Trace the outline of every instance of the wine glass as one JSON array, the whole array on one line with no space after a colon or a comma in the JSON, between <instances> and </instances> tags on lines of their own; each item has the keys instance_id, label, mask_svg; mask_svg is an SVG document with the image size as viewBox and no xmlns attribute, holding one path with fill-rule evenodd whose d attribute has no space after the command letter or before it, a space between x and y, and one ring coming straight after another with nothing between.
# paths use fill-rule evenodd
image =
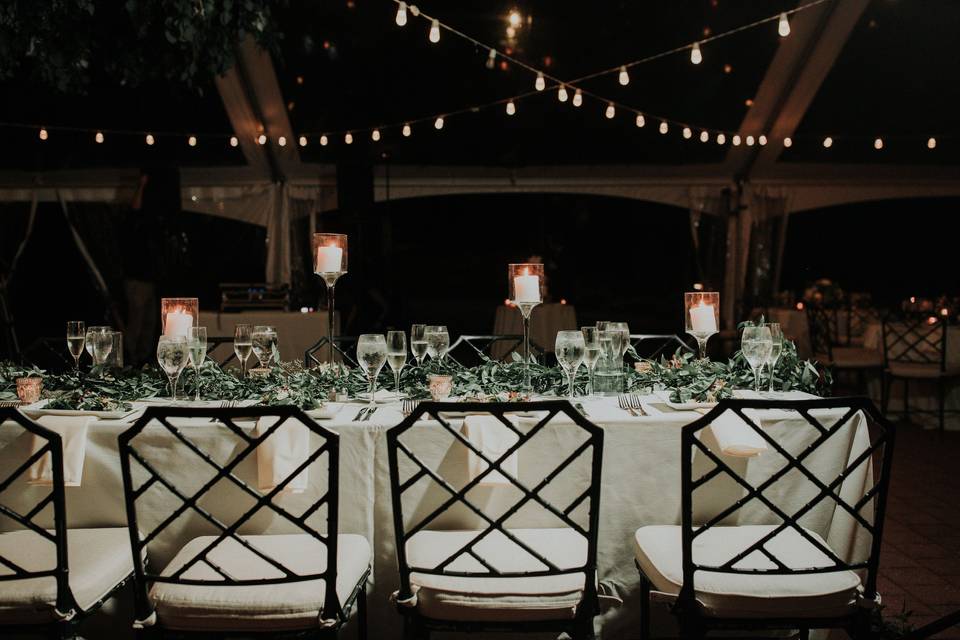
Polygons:
<instances>
[{"instance_id":1,"label":"wine glass","mask_svg":"<svg viewBox=\"0 0 960 640\"><path fill-rule=\"evenodd\" d=\"M82 321L68 321L66 329L67 346L69 351L75 362L75 369L79 372L79 359L83 352L85 343L85 323Z\"/></svg>"},{"instance_id":2,"label":"wine glass","mask_svg":"<svg viewBox=\"0 0 960 640\"><path fill-rule=\"evenodd\" d=\"M772 339L772 348L770 357L767 362L769 374L769 380L768 391L773 392L774 373L778 359L781 355L783 346L784 338L780 323L765 323L761 326L769 327Z\"/></svg>"},{"instance_id":3,"label":"wine glass","mask_svg":"<svg viewBox=\"0 0 960 640\"><path fill-rule=\"evenodd\" d=\"M571 400L574 396L574 381L576 373L585 356L585 340L582 331L574 330L570 331L558 331L555 343L555 354L559 363L568 376L569 384L569 391L568 396Z\"/></svg>"},{"instance_id":4,"label":"wine glass","mask_svg":"<svg viewBox=\"0 0 960 640\"><path fill-rule=\"evenodd\" d=\"M609 331L617 331L620 335L620 356L622 360L626 353L626 352L630 345L630 331L627 322L609 322L607 329Z\"/></svg>"},{"instance_id":5,"label":"wine glass","mask_svg":"<svg viewBox=\"0 0 960 640\"><path fill-rule=\"evenodd\" d=\"M246 364L252 350L252 326L248 324L238 324L235 326L234 347L235 353L241 364L241 377L246 378Z\"/></svg>"},{"instance_id":6,"label":"wine glass","mask_svg":"<svg viewBox=\"0 0 960 640\"><path fill-rule=\"evenodd\" d=\"M583 336L585 345L584 362L588 369L588 388L587 395L592 395L593 391L593 381L594 369L600 356L599 332L595 326L586 326L581 328L581 332Z\"/></svg>"},{"instance_id":7,"label":"wine glass","mask_svg":"<svg viewBox=\"0 0 960 640\"><path fill-rule=\"evenodd\" d=\"M157 352L158 363L166 374L170 383L171 401L177 401L176 393L177 381L180 374L190 361L190 344L187 338L183 336L161 336L158 341Z\"/></svg>"},{"instance_id":8,"label":"wine glass","mask_svg":"<svg viewBox=\"0 0 960 640\"><path fill-rule=\"evenodd\" d=\"M406 349L406 334L402 331L388 331L386 335L387 353L387 360L394 373L396 385L396 392L398 399L400 396L400 377L401 371L405 364L407 356Z\"/></svg>"},{"instance_id":9,"label":"wine glass","mask_svg":"<svg viewBox=\"0 0 960 640\"><path fill-rule=\"evenodd\" d=\"M438 359L442 362L446 354L450 344L449 334L446 326L438 325L426 327L426 335L428 346L428 352L432 359Z\"/></svg>"},{"instance_id":10,"label":"wine glass","mask_svg":"<svg viewBox=\"0 0 960 640\"><path fill-rule=\"evenodd\" d=\"M262 325L258 325L253 328L251 338L253 351L259 362L260 367L268 366L273 359L274 348L278 345L278 334L275 327Z\"/></svg>"},{"instance_id":11,"label":"wine glass","mask_svg":"<svg viewBox=\"0 0 960 640\"><path fill-rule=\"evenodd\" d=\"M87 328L85 334L84 346L94 365L98 364L95 352L96 335L104 331L109 330L109 327L101 326L93 326Z\"/></svg>"},{"instance_id":12,"label":"wine glass","mask_svg":"<svg viewBox=\"0 0 960 640\"><path fill-rule=\"evenodd\" d=\"M741 339L741 350L753 372L755 380L755 391L759 393L759 370L770 358L772 350L772 335L769 327L763 326L744 327Z\"/></svg>"},{"instance_id":13,"label":"wine glass","mask_svg":"<svg viewBox=\"0 0 960 640\"><path fill-rule=\"evenodd\" d=\"M189 356L189 363L194 368L196 376L196 384L195 401L200 401L200 367L205 359L207 351L207 332L206 327L191 327L190 335Z\"/></svg>"},{"instance_id":14,"label":"wine glass","mask_svg":"<svg viewBox=\"0 0 960 640\"><path fill-rule=\"evenodd\" d=\"M387 356L387 344L382 334L364 334L359 337L357 347L357 353L359 364L366 370L370 383L370 395L368 409L374 409L375 401L376 381L380 371L386 362Z\"/></svg>"},{"instance_id":15,"label":"wine glass","mask_svg":"<svg viewBox=\"0 0 960 640\"><path fill-rule=\"evenodd\" d=\"M422 366L423 360L427 354L428 350L428 345L425 334L427 326L424 324L412 324L410 335L411 350L417 362L418 367Z\"/></svg>"},{"instance_id":16,"label":"wine glass","mask_svg":"<svg viewBox=\"0 0 960 640\"><path fill-rule=\"evenodd\" d=\"M93 334L93 351L94 361L96 365L104 365L112 350L113 346L113 333L110 327L95 327Z\"/></svg>"}]
</instances>

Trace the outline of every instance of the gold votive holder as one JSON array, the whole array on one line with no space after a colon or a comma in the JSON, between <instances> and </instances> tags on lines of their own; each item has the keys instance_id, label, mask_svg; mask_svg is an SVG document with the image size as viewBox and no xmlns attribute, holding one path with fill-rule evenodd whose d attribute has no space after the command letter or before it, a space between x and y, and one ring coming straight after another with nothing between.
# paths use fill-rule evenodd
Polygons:
<instances>
[{"instance_id":1,"label":"gold votive holder","mask_svg":"<svg viewBox=\"0 0 960 640\"><path fill-rule=\"evenodd\" d=\"M428 379L430 395L434 401L442 401L448 398L452 390L452 376L448 375L430 375Z\"/></svg>"},{"instance_id":2,"label":"gold votive holder","mask_svg":"<svg viewBox=\"0 0 960 640\"><path fill-rule=\"evenodd\" d=\"M263 367L256 367L248 370L248 376L251 378L266 378L270 375L271 371L269 368Z\"/></svg>"},{"instance_id":3,"label":"gold votive holder","mask_svg":"<svg viewBox=\"0 0 960 640\"><path fill-rule=\"evenodd\" d=\"M20 401L25 404L30 404L39 401L42 390L42 378L38 377L24 377L16 379L17 395Z\"/></svg>"}]
</instances>

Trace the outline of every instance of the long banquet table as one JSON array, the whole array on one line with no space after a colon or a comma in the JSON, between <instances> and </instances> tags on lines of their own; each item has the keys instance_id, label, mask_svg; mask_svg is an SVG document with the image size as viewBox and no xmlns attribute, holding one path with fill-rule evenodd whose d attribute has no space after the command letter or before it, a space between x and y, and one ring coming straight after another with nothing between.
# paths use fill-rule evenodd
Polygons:
<instances>
[{"instance_id":1,"label":"long banquet table","mask_svg":"<svg viewBox=\"0 0 960 640\"><path fill-rule=\"evenodd\" d=\"M670 412L665 405L657 405L664 413L634 418L618 408L614 398L581 399L589 418L605 430L599 541L599 577L602 591L623 598L624 604L605 613L597 622L605 639L638 637L639 587L634 558L633 532L642 525L679 523L680 515L680 427L701 416L694 412ZM373 582L369 595L370 638L390 638L399 636L398 616L388 598L398 587L385 431L402 419L398 403L383 406L366 422L352 422L360 404L346 404L332 420L319 421L340 435L340 532L366 535L373 549ZM131 416L122 421L96 420L89 427L82 486L67 489L68 524L72 527L126 526L117 437L133 420ZM138 450L177 473L184 483L197 488L210 477L211 470L161 427L148 427L138 440ZM862 558L870 540L859 536L851 518L833 504L826 502L803 519L803 524L821 534L841 556ZM865 422L859 418L846 425L807 463L832 479L868 444ZM466 451L453 452L449 435L438 424L425 422L411 432L429 456L448 470L464 468ZM184 515L152 546L150 561L162 567L188 538L211 533L211 528L195 515ZM181 431L215 458L227 459L240 441L209 420L189 419ZM564 445L567 431L558 428L556 437L540 443L534 451L521 450L519 480L532 484L558 463L557 450ZM815 488L792 471L764 494L782 506L797 508L814 496ZM30 436L16 429L0 429L0 477L4 477L30 453ZM798 453L816 437L813 430L775 416L761 424L789 450ZM147 531L180 504L171 494L151 490L145 493L140 528ZM780 456L769 450L755 458L725 458L734 468L745 471L752 482L758 482L785 464ZM717 511L741 497L739 487L721 475L701 489L706 511ZM853 501L862 494L872 477L869 465L861 465L841 484L841 495ZM285 507L296 509L322 493L322 474L311 471L308 491L278 498ZM241 533L284 531L282 518L262 512ZM13 508L44 490L19 481L6 496ZM778 519L754 506L732 517L734 522L779 523ZM238 514L248 507L237 491L224 490L211 498L234 506ZM257 486L257 464L251 455L235 472L252 486ZM128 626L130 612L108 610L101 617L113 614L111 638ZM493 509L499 486L483 497ZM666 613L657 613L656 625L670 624ZM421 495L426 510L430 491ZM810 397L797 392L786 397Z\"/></svg>"}]
</instances>

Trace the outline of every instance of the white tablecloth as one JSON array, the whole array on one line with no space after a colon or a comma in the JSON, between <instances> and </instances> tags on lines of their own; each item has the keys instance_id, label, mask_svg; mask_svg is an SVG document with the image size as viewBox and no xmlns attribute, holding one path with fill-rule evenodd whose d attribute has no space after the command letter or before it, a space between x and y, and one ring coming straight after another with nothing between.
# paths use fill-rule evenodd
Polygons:
<instances>
[{"instance_id":1,"label":"white tablecloth","mask_svg":"<svg viewBox=\"0 0 960 640\"><path fill-rule=\"evenodd\" d=\"M626 604L605 614L598 622L605 638L636 638L639 609L639 578L633 562L633 533L640 525L680 523L680 428L700 415L688 411L633 419L610 399L583 400L590 418L605 429L605 442L599 540L599 576L604 589L622 597ZM347 405L335 419L322 422L340 434L340 532L366 535L374 550L374 571L369 614L371 638L397 638L400 619L387 598L398 587L385 431L402 419L397 405L379 409L368 422L350 422L360 405ZM90 425L82 487L67 489L68 522L71 527L122 526L126 524L116 438L125 424L100 420ZM159 427L150 427L140 437L138 449L196 489L210 476L209 468ZM851 519L828 501L804 518L804 525L818 532L844 557L862 557L867 540L855 536ZM807 462L831 479L866 445L866 428L856 419ZM551 429L553 435L535 446L545 455L523 449L519 463L522 482L541 478L559 462L557 451L567 449L582 432L571 427ZM454 455L450 436L437 425L425 423L412 430L419 450L428 449L427 459L466 470L465 449ZM151 548L151 561L162 566L190 537L211 532L198 515L186 515ZM184 433L215 457L227 457L240 444L222 428L208 422L183 427ZM0 478L4 476L29 454L31 437L6 424L0 433ZM791 473L764 494L779 504L795 509L813 497L813 486ZM179 505L179 500L163 491L145 493L139 527L146 532ZM707 513L723 508L741 496L738 487L720 476L697 492ZM800 452L817 433L792 422L765 422L763 426L792 452ZM733 468L745 469L754 483L778 469L784 462L770 451L756 458L726 458ZM4 497L12 508L22 507L44 490L19 481ZM282 497L284 506L306 504L322 490L322 473L311 471L307 492ZM284 531L285 520L263 512L240 533ZM861 495L871 472L864 464L841 485L846 498ZM739 513L739 522L779 522L756 505ZM249 501L226 489L215 497L242 513ZM253 455L236 470L252 486L256 486L257 466ZM500 488L490 488L485 500L493 509ZM427 490L420 503L425 510L435 497ZM656 613L657 625L670 624L667 613ZM116 633L126 625L116 621Z\"/></svg>"},{"instance_id":2,"label":"white tablecloth","mask_svg":"<svg viewBox=\"0 0 960 640\"><path fill-rule=\"evenodd\" d=\"M236 324L265 325L273 326L278 330L279 349L283 361L303 361L304 351L328 333L327 315L324 310L310 313L275 311L250 311L225 313L206 311L201 311L198 325L207 327L209 337L233 337ZM212 352L210 356L219 361L223 361L233 349L230 345L222 345ZM335 313L335 323L339 324L339 314ZM326 356L324 350L320 355L322 361Z\"/></svg>"}]
</instances>

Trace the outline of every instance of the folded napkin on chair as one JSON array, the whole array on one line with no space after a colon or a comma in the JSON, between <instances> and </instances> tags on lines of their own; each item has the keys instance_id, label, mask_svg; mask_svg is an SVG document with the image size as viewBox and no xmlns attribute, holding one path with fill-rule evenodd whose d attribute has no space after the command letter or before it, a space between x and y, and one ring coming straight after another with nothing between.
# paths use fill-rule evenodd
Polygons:
<instances>
[{"instance_id":1,"label":"folded napkin on chair","mask_svg":"<svg viewBox=\"0 0 960 640\"><path fill-rule=\"evenodd\" d=\"M298 420L287 419L262 443L257 448L258 484L261 491L268 492L272 490L308 459L309 453L310 430ZM308 482L308 469L305 469L282 488L283 493L301 493L306 490ZM266 416L258 420L255 435L259 437L280 419L275 416Z\"/></svg>"},{"instance_id":2,"label":"folded napkin on chair","mask_svg":"<svg viewBox=\"0 0 960 640\"><path fill-rule=\"evenodd\" d=\"M490 460L496 460L518 441L518 435L494 416L486 415L472 415L465 418L463 424L463 436ZM471 481L484 472L490 465L470 449L468 453L468 476ZM482 486L508 486L513 484L497 470L484 476L478 484ZM518 475L518 453L514 452L500 463L500 468L516 479Z\"/></svg>"},{"instance_id":3,"label":"folded napkin on chair","mask_svg":"<svg viewBox=\"0 0 960 640\"><path fill-rule=\"evenodd\" d=\"M36 421L42 426L60 435L63 447L64 486L77 487L81 485L89 423L96 418L87 416L42 416ZM47 452L43 457L31 466L29 473L29 484L50 486L53 482L52 456ZM34 435L31 453L35 453L43 447L47 441Z\"/></svg>"}]
</instances>

